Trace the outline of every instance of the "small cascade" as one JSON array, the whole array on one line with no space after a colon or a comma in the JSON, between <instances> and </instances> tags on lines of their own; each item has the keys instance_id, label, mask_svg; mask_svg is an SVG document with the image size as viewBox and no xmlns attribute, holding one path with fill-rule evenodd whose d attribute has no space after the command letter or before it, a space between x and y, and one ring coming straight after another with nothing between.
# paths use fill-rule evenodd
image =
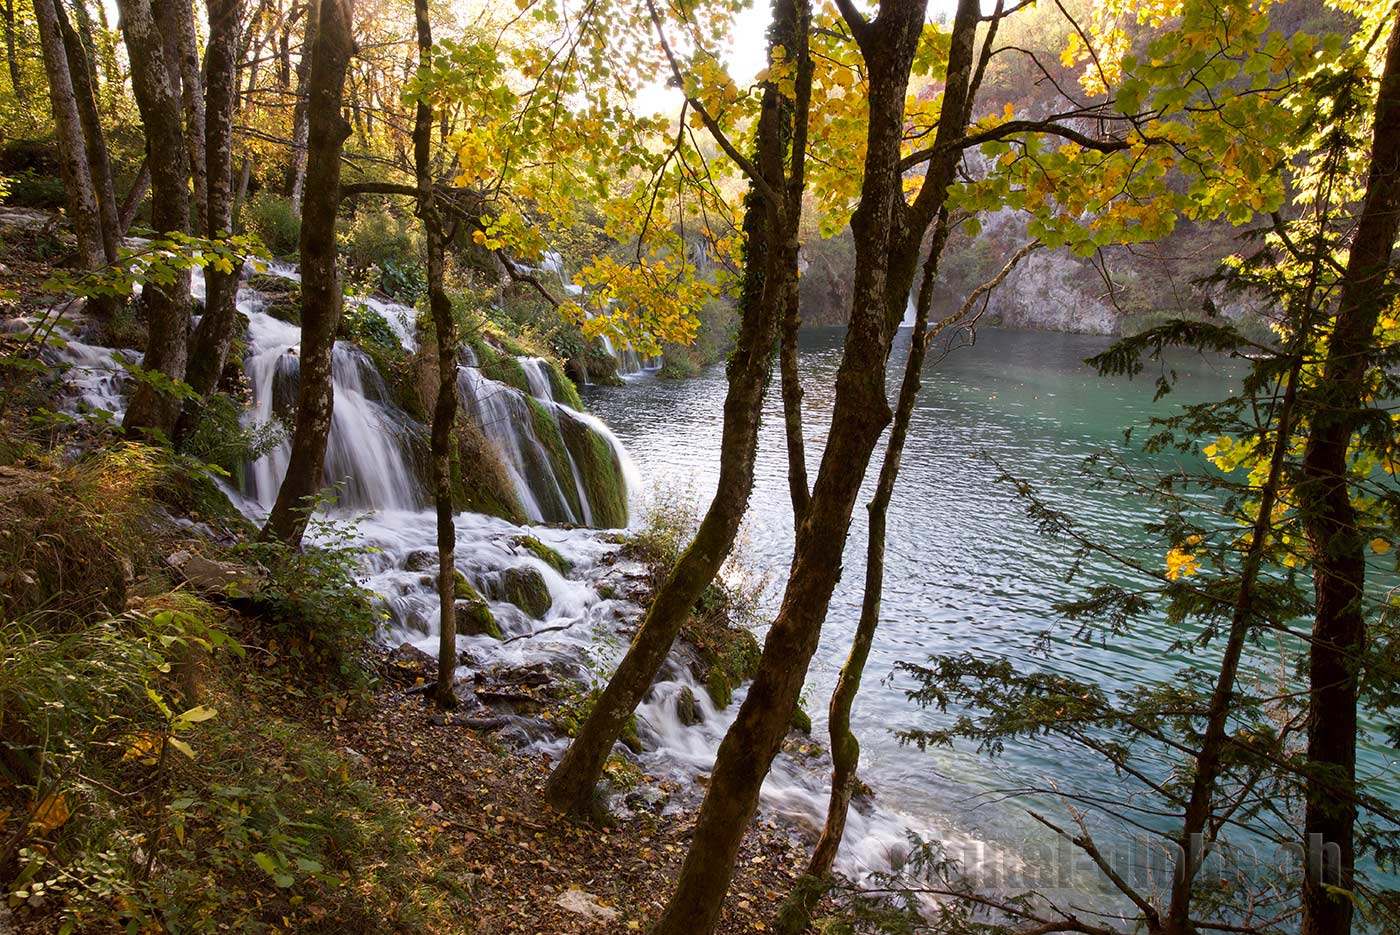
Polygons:
<instances>
[{"instance_id":1,"label":"small cascade","mask_svg":"<svg viewBox=\"0 0 1400 935\"><path fill-rule=\"evenodd\" d=\"M644 357L629 346L619 348L608 335L600 335L599 339L606 353L616 361L617 373L624 377L636 376L661 370L664 363L662 356ZM573 297L583 294L583 288L571 282L566 276L562 254L551 251L545 253L540 268L557 276L565 292ZM591 319L591 313L587 313Z\"/></svg>"},{"instance_id":2,"label":"small cascade","mask_svg":"<svg viewBox=\"0 0 1400 935\"><path fill-rule=\"evenodd\" d=\"M484 376L473 353L468 352L458 373L458 389L463 406L497 450L526 517L532 521L601 526L624 526L627 521L627 499L635 484L636 469L620 443L598 419L555 401L546 360L522 356L517 360L530 393Z\"/></svg>"}]
</instances>

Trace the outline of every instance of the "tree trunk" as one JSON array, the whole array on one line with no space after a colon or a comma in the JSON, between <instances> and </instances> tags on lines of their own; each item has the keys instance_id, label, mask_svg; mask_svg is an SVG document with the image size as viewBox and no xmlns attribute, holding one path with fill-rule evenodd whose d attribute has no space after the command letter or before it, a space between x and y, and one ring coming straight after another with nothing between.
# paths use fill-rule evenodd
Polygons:
<instances>
[{"instance_id":1,"label":"tree trunk","mask_svg":"<svg viewBox=\"0 0 1400 935\"><path fill-rule=\"evenodd\" d=\"M221 237L232 233L232 149L233 118L237 86L237 45L242 0L208 0L209 36L206 47L205 116L205 165L208 236ZM186 381L201 398L213 392L224 369L237 321L236 298L240 268L223 271L211 266L205 269L206 292L204 313L194 335L192 356ZM202 408L200 399L187 402L181 421L181 436L193 428Z\"/></svg>"},{"instance_id":2,"label":"tree trunk","mask_svg":"<svg viewBox=\"0 0 1400 935\"><path fill-rule=\"evenodd\" d=\"M899 166L905 99L913 58L924 23L925 3L920 0L882 3L877 19L861 23L858 40L867 68L869 119L863 190L853 221L857 253L853 310L837 380L831 433L803 519L798 528L794 559L781 607L768 635L756 675L735 722L722 743L675 892L653 931L655 935L708 935L714 928L732 875L735 856L758 803L759 790L787 730L837 581L854 504L871 455L891 416L885 393L885 366L896 319L891 321L891 296L898 292L901 307L913 282L912 256ZM964 132L967 112L953 85L970 77L971 36L975 34L979 12L977 0L960 0L954 27L945 109L935 144L956 141ZM954 164L950 159L924 182L934 215L942 208ZM911 238L916 251L922 231Z\"/></svg>"},{"instance_id":3,"label":"tree trunk","mask_svg":"<svg viewBox=\"0 0 1400 935\"><path fill-rule=\"evenodd\" d=\"M150 186L151 178L149 156L144 156L137 175L127 193L119 210L119 236L125 237L130 228Z\"/></svg>"},{"instance_id":4,"label":"tree trunk","mask_svg":"<svg viewBox=\"0 0 1400 935\"><path fill-rule=\"evenodd\" d=\"M1298 491L1312 559L1316 604L1309 670L1310 700L1304 842L1309 859L1303 885L1303 935L1346 935L1353 918L1354 826L1357 810L1355 769L1358 716L1358 668L1368 635L1363 602L1367 552L1348 486L1348 448L1364 417L1368 370L1375 358L1374 333L1379 315L1395 298L1389 262L1400 227L1400 29L1392 30L1377 98L1368 184L1345 272L1323 374L1309 401L1310 430L1303 458L1304 481Z\"/></svg>"},{"instance_id":5,"label":"tree trunk","mask_svg":"<svg viewBox=\"0 0 1400 935\"><path fill-rule=\"evenodd\" d=\"M21 74L17 49L16 22L14 0L4 0L3 8L0 8L0 22L3 26L6 49L6 57L12 92L17 102L22 104L28 101L28 92Z\"/></svg>"},{"instance_id":6,"label":"tree trunk","mask_svg":"<svg viewBox=\"0 0 1400 935\"><path fill-rule=\"evenodd\" d=\"M439 383L433 410L430 445L433 473L439 562L438 589L440 604L440 634L436 699L442 709L456 707L454 688L457 663L455 597L455 540L450 467L451 435L457 412L457 335L451 302L444 288L445 240L440 213L434 199L431 148L434 112L425 99L420 99L416 105L413 138L417 189L418 211L424 225L427 244L427 284L437 346ZM428 0L414 0L420 68L425 71L431 67L432 41Z\"/></svg>"},{"instance_id":7,"label":"tree trunk","mask_svg":"<svg viewBox=\"0 0 1400 935\"><path fill-rule=\"evenodd\" d=\"M353 49L352 0L323 0L319 25L312 45L309 84L310 118L308 141L307 196L303 204L300 243L302 278L302 320L301 369L297 415L289 464L274 507L261 534L295 546L301 541L319 485L333 408L332 360L335 337L343 309L343 298L336 266L336 214L339 201L340 155L350 129L341 112L345 75Z\"/></svg>"},{"instance_id":8,"label":"tree trunk","mask_svg":"<svg viewBox=\"0 0 1400 935\"><path fill-rule=\"evenodd\" d=\"M192 180L193 230L205 236L211 236L208 209L208 184L205 160L206 145L205 141L206 123L203 82L192 0L173 0L172 11L180 85L180 91L185 118L185 135Z\"/></svg>"},{"instance_id":9,"label":"tree trunk","mask_svg":"<svg viewBox=\"0 0 1400 935\"><path fill-rule=\"evenodd\" d=\"M162 30L157 26L149 0L119 0L130 63L133 87L144 125L152 191L152 227L160 234L183 234L189 231L189 173L180 102ZM148 341L142 367L179 382L185 377L190 310L190 285L188 273L176 276L173 284L166 286L149 285L143 294L149 325ZM147 381L139 381L132 395L123 425L128 434L153 430L168 438L173 432L180 408L177 400Z\"/></svg>"},{"instance_id":10,"label":"tree trunk","mask_svg":"<svg viewBox=\"0 0 1400 935\"><path fill-rule=\"evenodd\" d=\"M96 88L90 57L90 43L84 43L68 19L61 0L51 0L63 39L79 118L83 133L87 165L98 212L103 258L108 264L115 264L119 257L118 249L122 233L115 198L111 164L97 103Z\"/></svg>"},{"instance_id":11,"label":"tree trunk","mask_svg":"<svg viewBox=\"0 0 1400 935\"><path fill-rule=\"evenodd\" d=\"M306 179L308 124L308 79L309 57L306 52L313 44L318 27L320 0L313 0L308 7L303 44L303 54L296 68L296 99L293 112L291 149L287 183L287 190L294 206L301 207Z\"/></svg>"},{"instance_id":12,"label":"tree trunk","mask_svg":"<svg viewBox=\"0 0 1400 935\"><path fill-rule=\"evenodd\" d=\"M781 337L780 360L781 387L785 427L789 491L795 526L800 524L810 497L810 489L807 470L802 412L803 391L798 370L798 339L801 321L798 295L795 291L786 304Z\"/></svg>"},{"instance_id":13,"label":"tree trunk","mask_svg":"<svg viewBox=\"0 0 1400 935\"><path fill-rule=\"evenodd\" d=\"M786 205L772 205L756 190L750 190L744 224L746 237L745 274L740 301L740 328L728 366L728 388L724 405L719 481L715 495L692 542L676 562L653 601L632 644L546 785L546 798L558 809L581 817L592 814L595 788L607 758L632 713L647 693L695 603L729 554L751 495L764 392L769 380L786 282L796 286L795 254L789 263L784 232L795 224L789 212L800 211L801 199L784 194ZM793 115L783 107L777 89L767 85L757 131L760 168L772 192L784 193L787 185L783 167L785 143L791 135ZM775 2L775 18L783 17L782 7L795 16L795 5ZM801 49L806 49L804 30Z\"/></svg>"},{"instance_id":14,"label":"tree trunk","mask_svg":"<svg viewBox=\"0 0 1400 935\"><path fill-rule=\"evenodd\" d=\"M103 263L101 220L88 164L87 151L66 45L58 19L57 4L61 0L35 0L34 7L44 64L48 80L59 153L60 172L68 199L68 207L78 244L78 264L85 269L95 269Z\"/></svg>"},{"instance_id":15,"label":"tree trunk","mask_svg":"<svg viewBox=\"0 0 1400 935\"><path fill-rule=\"evenodd\" d=\"M934 332L926 330L938 265L947 235L946 215L942 215L924 269L918 297L914 327L890 436L885 452L875 493L867 507L869 526L862 608L852 645L831 698L829 710L829 730L833 768L828 810L822 831L805 874L785 902L775 928L778 932L793 935L807 930L821 887L810 884L825 880L831 873L843 836L857 776L860 747L849 720L879 621L883 589L886 521L918 392L928 344Z\"/></svg>"}]
</instances>

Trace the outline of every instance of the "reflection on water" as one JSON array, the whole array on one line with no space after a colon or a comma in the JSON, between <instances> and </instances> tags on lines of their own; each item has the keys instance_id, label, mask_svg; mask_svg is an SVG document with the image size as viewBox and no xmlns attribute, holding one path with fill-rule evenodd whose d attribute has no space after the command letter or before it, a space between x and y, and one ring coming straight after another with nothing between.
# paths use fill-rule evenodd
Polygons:
<instances>
[{"instance_id":1,"label":"reflection on water","mask_svg":"<svg viewBox=\"0 0 1400 935\"><path fill-rule=\"evenodd\" d=\"M1107 764L1054 739L1015 743L995 762L969 748L921 752L899 745L893 731L946 724L949 716L910 705L892 672L897 661L921 661L931 653L964 651L1009 659L1022 670L1052 670L1114 689L1170 677L1199 663L1168 647L1181 636L1160 619L1103 643L1078 639L1051 608L1055 602L1083 594L1084 579L1067 583L1068 546L1041 536L999 476L999 467L1031 482L1046 500L1075 516L1102 541L1158 567L1162 551L1140 528L1154 515L1149 504L1111 489L1095 489L1081 471L1087 454L1112 449L1133 466L1198 468L1194 456L1175 452L1150 459L1124 442L1124 431L1185 402L1220 398L1230 392L1237 365L1191 358L1175 361L1179 390L1154 404L1151 372L1135 381L1099 378L1082 360L1107 346L1101 337L983 330L974 346L961 348L926 368L890 519L882 621L853 717L863 747L861 771L882 799L960 839L983 839L1006 854L1053 853L1046 832L1025 815L1030 800L999 795L999 790L1057 783L1061 788L1129 791ZM590 388L588 404L615 428L651 485L688 485L706 502L715 484L725 382L720 366L682 382L639 381L620 388ZM781 584L791 558L792 537L780 403L775 380L767 401L755 486L745 534L751 561ZM846 569L833 601L804 697L817 725L813 736L826 737L825 708L859 614L865 540L864 511L858 508L846 552ZM842 331L804 331L801 352L810 468L814 474L828 424ZM1372 749L1363 768L1376 776L1370 788L1400 799L1388 751ZM902 331L891 359L891 391L901 373L910 331ZM1100 560L1085 567L1085 579L1115 577L1119 572ZM1058 626L1048 654L1036 650L1040 634ZM873 488L875 470L869 471L864 502Z\"/></svg>"}]
</instances>

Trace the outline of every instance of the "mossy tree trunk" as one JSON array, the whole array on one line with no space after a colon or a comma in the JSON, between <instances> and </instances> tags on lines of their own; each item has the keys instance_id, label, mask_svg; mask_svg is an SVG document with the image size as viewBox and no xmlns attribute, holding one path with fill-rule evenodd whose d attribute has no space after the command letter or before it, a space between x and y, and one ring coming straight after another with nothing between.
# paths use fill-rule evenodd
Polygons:
<instances>
[{"instance_id":1,"label":"mossy tree trunk","mask_svg":"<svg viewBox=\"0 0 1400 935\"><path fill-rule=\"evenodd\" d=\"M434 198L434 177L431 147L433 112L426 100L420 98L416 107L413 137L419 214L425 228L427 255L427 286L436 339L439 380L431 427L431 453L439 560L438 589L440 604L440 635L436 700L443 709L455 707L456 636L455 527L453 515L451 466L452 432L458 405L456 389L458 341L451 303L444 286L445 236L441 216ZM420 68L425 71L431 67L432 41L428 0L415 0L415 16Z\"/></svg>"},{"instance_id":2,"label":"mossy tree trunk","mask_svg":"<svg viewBox=\"0 0 1400 935\"><path fill-rule=\"evenodd\" d=\"M740 330L728 366L728 387L724 407L718 488L694 537L658 591L633 642L546 785L546 796L557 809L580 816L592 815L595 788L611 750L656 677L691 610L732 549L752 489L763 396L770 377L779 324L789 284L795 291L797 275L795 241L802 191L800 146L791 146L798 186L792 190L783 160L792 140L794 118L774 86L766 86L758 128L758 163L770 190L781 194L784 204L775 204L751 188L747 203L745 275L740 302ZM808 5L781 0L775 4L775 31L769 45L786 43L802 63L798 84L810 88L810 65L806 49ZM806 112L795 116L805 130Z\"/></svg>"},{"instance_id":3,"label":"mossy tree trunk","mask_svg":"<svg viewBox=\"0 0 1400 935\"><path fill-rule=\"evenodd\" d=\"M78 116L82 131L88 171L98 216L102 258L108 264L116 263L122 233L115 198L110 158L101 121L97 100L97 87L88 47L73 27L62 2L51 0L65 48Z\"/></svg>"},{"instance_id":4,"label":"mossy tree trunk","mask_svg":"<svg viewBox=\"0 0 1400 935\"><path fill-rule=\"evenodd\" d=\"M854 504L872 453L892 415L885 394L885 367L891 342L912 284L919 248L929 223L942 210L957 161L956 146L967 126L974 60L973 47L980 12L977 0L960 0L953 26L943 110L934 145L949 155L930 161L926 180L913 206L904 202L900 165L905 99L915 51L924 25L926 5L920 0L882 4L875 20L866 20L847 4L842 10L864 58L869 92L867 148L861 198L852 220L857 256L852 315L837 379L831 433L796 539L794 559L780 609L768 635L756 675L735 722L723 740L677 887L653 931L654 935L707 935L714 930L731 877L738 849L757 806L760 787L789 727L837 580Z\"/></svg>"},{"instance_id":5,"label":"mossy tree trunk","mask_svg":"<svg viewBox=\"0 0 1400 935\"><path fill-rule=\"evenodd\" d=\"M49 91L59 155L59 166L78 247L78 262L83 268L92 269L100 265L103 257L100 216L89 167L87 147L64 37L59 23L58 0L36 0L33 4Z\"/></svg>"},{"instance_id":6,"label":"mossy tree trunk","mask_svg":"<svg viewBox=\"0 0 1400 935\"><path fill-rule=\"evenodd\" d=\"M302 273L302 344L297 416L287 472L261 536L296 545L301 542L318 491L333 411L333 348L344 305L336 263L336 215L339 199L341 150L351 130L341 111L346 72L353 49L353 0L321 0L319 25L311 51L309 90L311 106L308 146L308 186L303 205L299 247Z\"/></svg>"},{"instance_id":7,"label":"mossy tree trunk","mask_svg":"<svg viewBox=\"0 0 1400 935\"><path fill-rule=\"evenodd\" d=\"M233 120L237 92L238 40L242 0L208 0L209 32L205 60L205 164L207 215L211 238L232 233L233 221L232 150ZM236 268L227 272L210 267L205 269L206 291L205 311L195 332L186 382L201 397L213 392L225 367L237 320L236 298L240 271ZM180 434L192 429L200 408L198 399L187 404L181 417Z\"/></svg>"},{"instance_id":8,"label":"mossy tree trunk","mask_svg":"<svg viewBox=\"0 0 1400 935\"><path fill-rule=\"evenodd\" d=\"M179 93L178 64L168 50L168 36L178 27L164 15L159 23L151 0L119 0L134 92L145 130L147 157L151 172L152 226L160 234L183 234L189 231L190 197L190 174ZM170 285L148 287L142 295L148 318L148 339L142 366L175 382L185 379L190 319L190 280L187 273L178 275ZM150 381L139 381L131 397L123 426L130 435L154 432L171 437L181 408L177 400ZM171 4L160 4L162 14L170 9Z\"/></svg>"}]
</instances>

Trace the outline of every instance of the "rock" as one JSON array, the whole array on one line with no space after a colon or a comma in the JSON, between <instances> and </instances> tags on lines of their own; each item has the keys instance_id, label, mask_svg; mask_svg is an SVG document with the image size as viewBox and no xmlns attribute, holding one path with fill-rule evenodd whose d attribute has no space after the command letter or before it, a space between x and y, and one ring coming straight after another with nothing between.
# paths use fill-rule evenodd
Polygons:
<instances>
[{"instance_id":1,"label":"rock","mask_svg":"<svg viewBox=\"0 0 1400 935\"><path fill-rule=\"evenodd\" d=\"M196 590L218 593L229 596L250 596L260 590L265 578L264 573L259 569L230 562L218 561L182 549L166 557L166 563L178 572L182 578Z\"/></svg>"},{"instance_id":2,"label":"rock","mask_svg":"<svg viewBox=\"0 0 1400 935\"><path fill-rule=\"evenodd\" d=\"M437 662L433 656L406 642L389 653L386 661L387 675L396 681L412 683L420 679L430 678L435 671Z\"/></svg>"},{"instance_id":3,"label":"rock","mask_svg":"<svg viewBox=\"0 0 1400 935\"><path fill-rule=\"evenodd\" d=\"M612 908L601 905L592 895L580 889L569 889L562 892L555 902L560 907L567 911L591 920L610 922L618 918L618 912Z\"/></svg>"},{"instance_id":4,"label":"rock","mask_svg":"<svg viewBox=\"0 0 1400 935\"><path fill-rule=\"evenodd\" d=\"M404 566L406 570L417 572L434 572L438 570L439 558L438 553L433 550L420 549L410 553L406 559Z\"/></svg>"},{"instance_id":5,"label":"rock","mask_svg":"<svg viewBox=\"0 0 1400 935\"><path fill-rule=\"evenodd\" d=\"M552 605L552 597L543 576L534 568L508 568L501 573L500 582L503 598L519 608L529 616L536 619L543 619Z\"/></svg>"},{"instance_id":6,"label":"rock","mask_svg":"<svg viewBox=\"0 0 1400 935\"><path fill-rule=\"evenodd\" d=\"M485 601L478 599L460 599L454 602L457 631L459 635L470 636L489 636L498 640L502 639L502 634L499 626Z\"/></svg>"},{"instance_id":7,"label":"rock","mask_svg":"<svg viewBox=\"0 0 1400 935\"><path fill-rule=\"evenodd\" d=\"M533 536L518 536L513 539L514 544L527 550L548 564L561 574L566 576L572 569L572 564L557 551Z\"/></svg>"},{"instance_id":8,"label":"rock","mask_svg":"<svg viewBox=\"0 0 1400 935\"><path fill-rule=\"evenodd\" d=\"M681 690L677 699L677 714L680 721L687 726L693 726L703 721L703 715L693 692L689 687L685 686Z\"/></svg>"},{"instance_id":9,"label":"rock","mask_svg":"<svg viewBox=\"0 0 1400 935\"><path fill-rule=\"evenodd\" d=\"M640 754L644 748L639 737L636 715L632 714L625 723L618 740L633 753Z\"/></svg>"},{"instance_id":10,"label":"rock","mask_svg":"<svg viewBox=\"0 0 1400 935\"><path fill-rule=\"evenodd\" d=\"M810 736L812 729L812 721L810 716L800 705L795 708L791 723L791 728L803 734Z\"/></svg>"},{"instance_id":11,"label":"rock","mask_svg":"<svg viewBox=\"0 0 1400 935\"><path fill-rule=\"evenodd\" d=\"M548 664L543 662L528 665L512 667L503 669L493 672L493 676L499 681L527 687L538 687L549 684L557 679L555 673L551 671Z\"/></svg>"}]
</instances>

